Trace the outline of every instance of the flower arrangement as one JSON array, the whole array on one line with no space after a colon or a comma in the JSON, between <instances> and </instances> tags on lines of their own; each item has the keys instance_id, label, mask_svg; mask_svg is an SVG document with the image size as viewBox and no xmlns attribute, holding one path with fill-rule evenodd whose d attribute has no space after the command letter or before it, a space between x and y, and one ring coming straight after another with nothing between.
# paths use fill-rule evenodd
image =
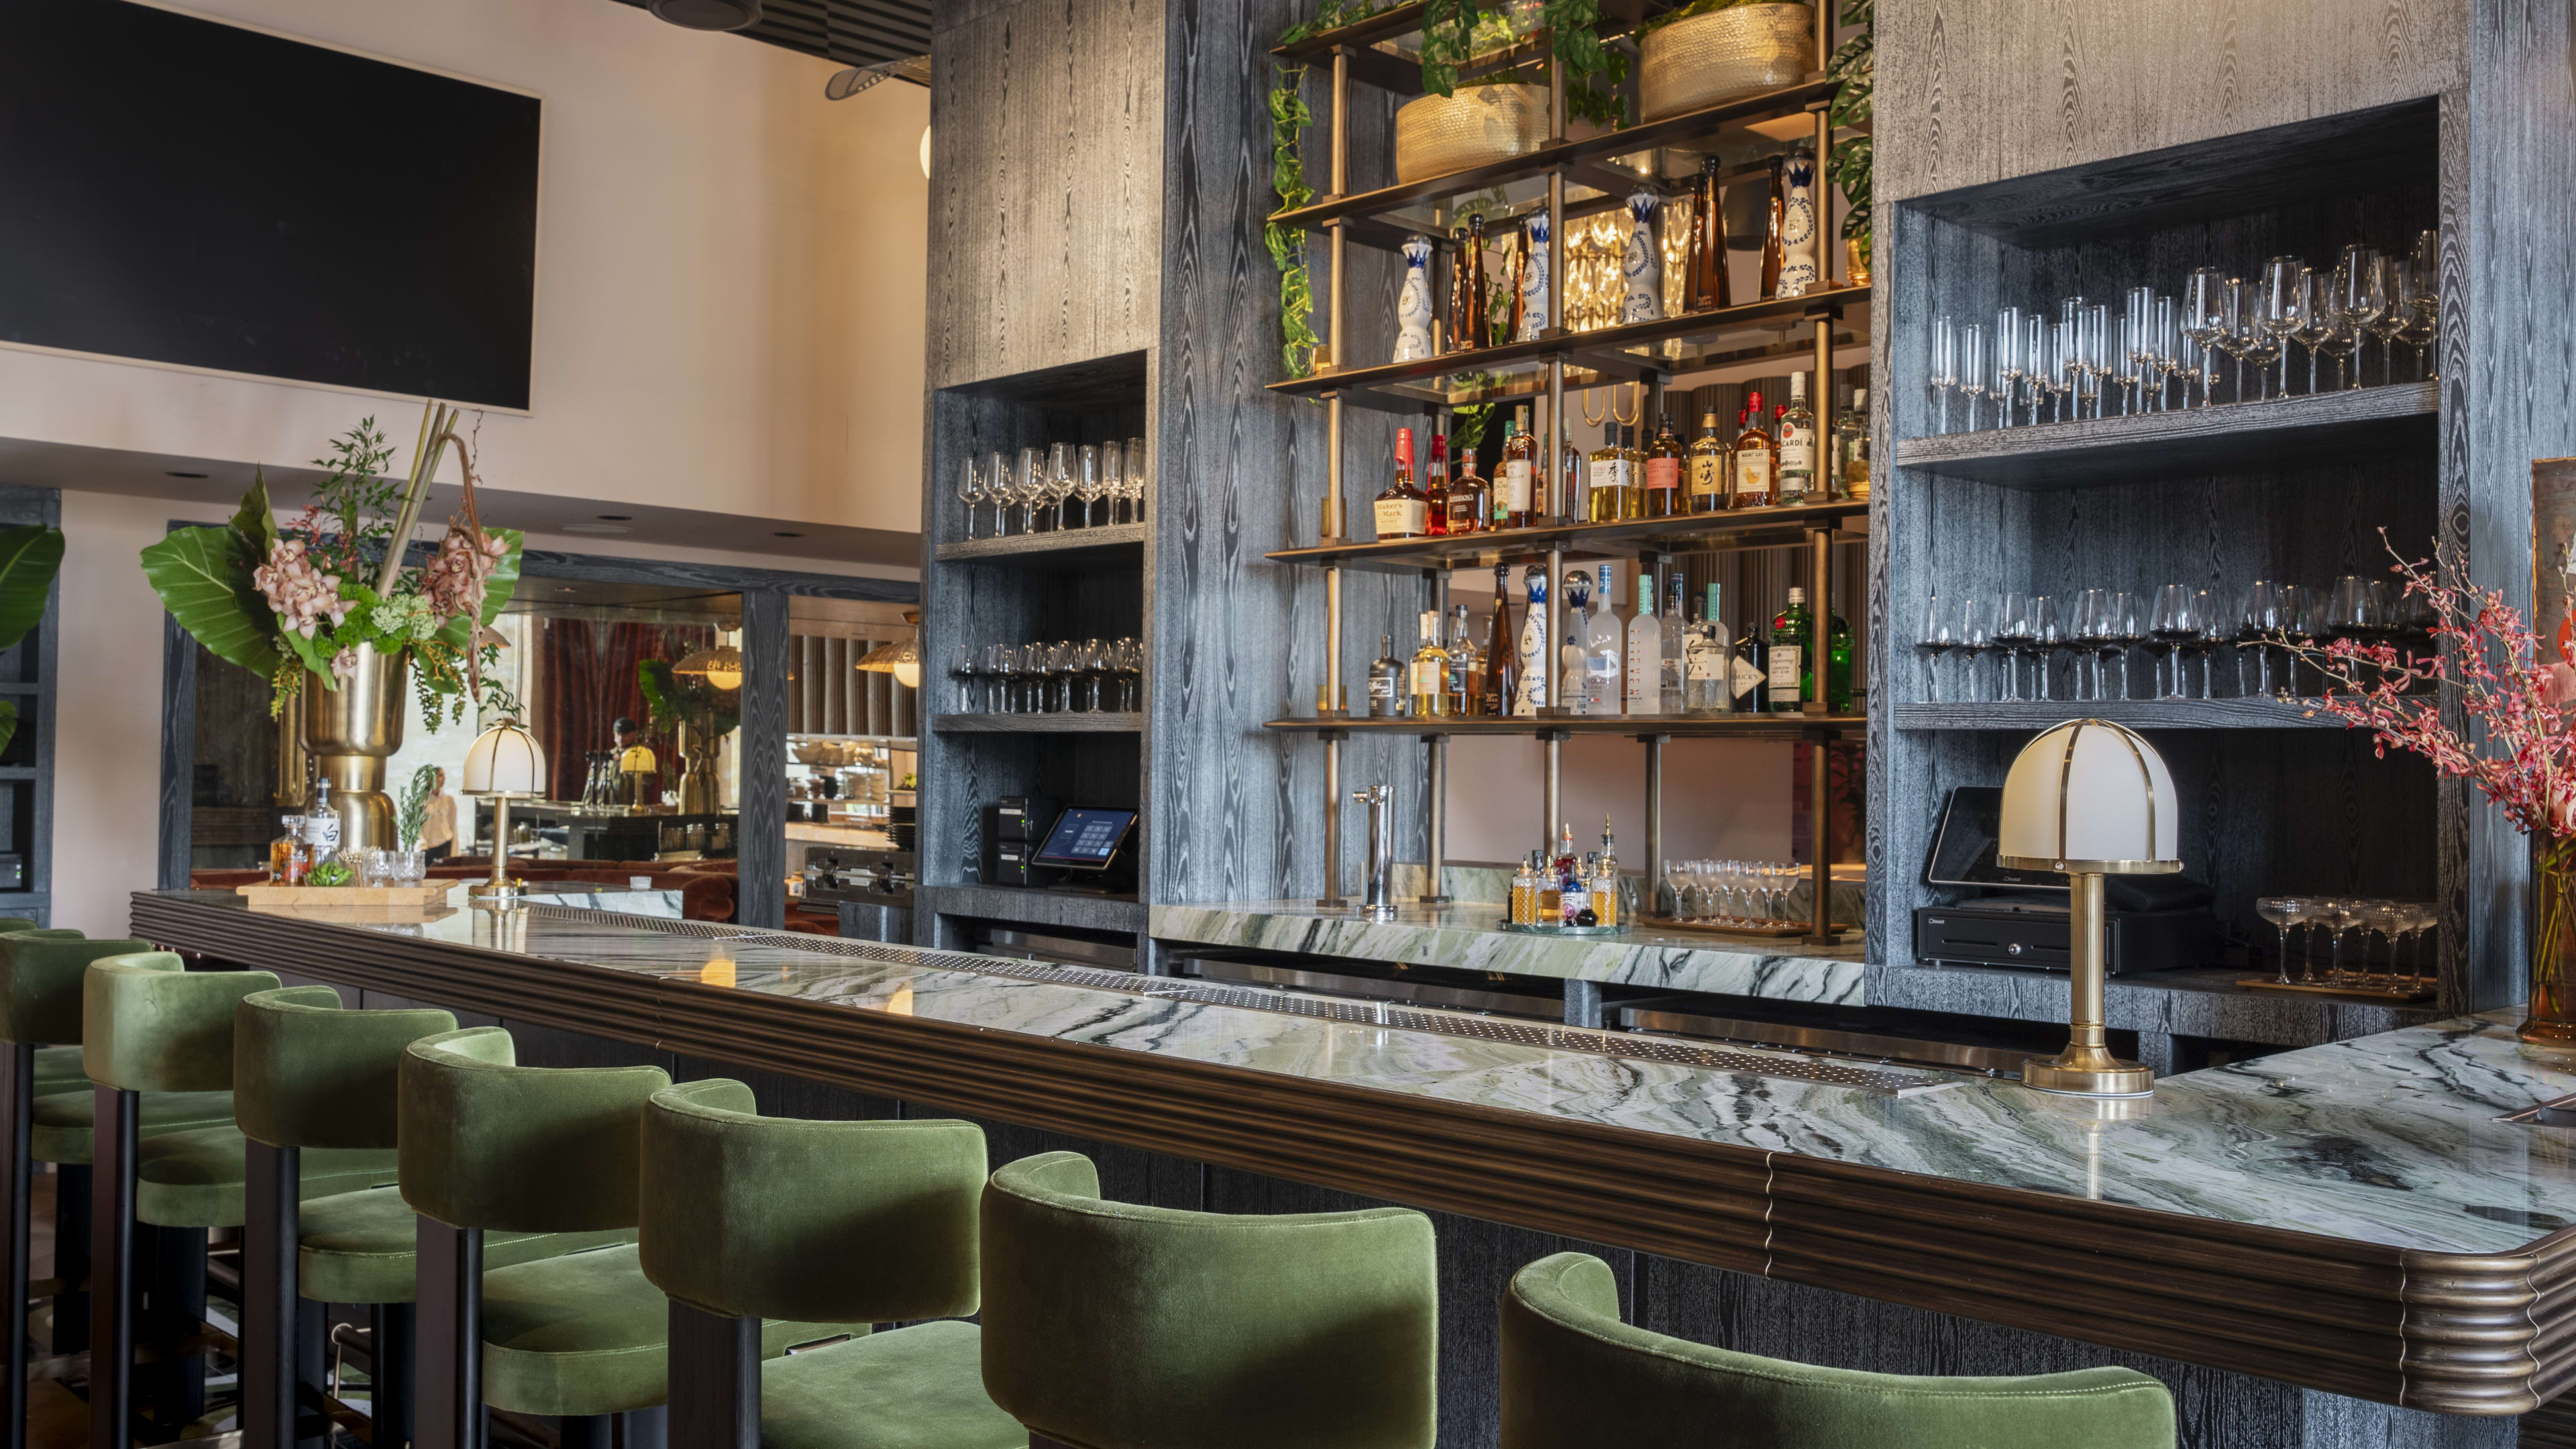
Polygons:
<instances>
[{"instance_id":1,"label":"flower arrangement","mask_svg":"<svg viewBox=\"0 0 2576 1449\"><path fill-rule=\"evenodd\" d=\"M409 475L400 481L385 474L395 452L369 417L332 442L313 501L282 529L275 523L263 476L258 474L231 522L221 527L181 529L141 551L145 574L173 616L212 653L273 680L272 713L280 713L310 679L334 691L355 672L361 647L409 656L423 718L461 719L467 702L482 695L481 669L497 660L497 636L485 632L515 590L523 536L512 530L485 530L476 511L474 450L454 429L458 411L433 402L427 407ZM405 553L438 462L452 446L464 475L464 501L425 566L407 567Z\"/></svg>"}]
</instances>

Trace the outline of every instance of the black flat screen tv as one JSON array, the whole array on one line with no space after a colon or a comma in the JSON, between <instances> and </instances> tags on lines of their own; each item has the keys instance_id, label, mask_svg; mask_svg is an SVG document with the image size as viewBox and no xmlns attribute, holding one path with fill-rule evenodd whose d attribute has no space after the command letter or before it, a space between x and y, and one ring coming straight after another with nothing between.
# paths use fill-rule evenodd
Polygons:
<instances>
[{"instance_id":1,"label":"black flat screen tv","mask_svg":"<svg viewBox=\"0 0 2576 1449\"><path fill-rule=\"evenodd\" d=\"M537 246L541 100L523 93L126 0L0 0L0 342L512 409L529 407Z\"/></svg>"}]
</instances>

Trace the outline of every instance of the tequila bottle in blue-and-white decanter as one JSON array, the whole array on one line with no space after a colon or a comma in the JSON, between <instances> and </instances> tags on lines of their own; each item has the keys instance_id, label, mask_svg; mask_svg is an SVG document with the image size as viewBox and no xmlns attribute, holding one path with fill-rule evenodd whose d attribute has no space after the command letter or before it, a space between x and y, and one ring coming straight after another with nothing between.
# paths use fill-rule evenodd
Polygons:
<instances>
[{"instance_id":1,"label":"tequila bottle in blue-and-white decanter","mask_svg":"<svg viewBox=\"0 0 2576 1449\"><path fill-rule=\"evenodd\" d=\"M1623 324L1662 318L1661 250L1655 236L1655 223L1661 203L1660 194L1642 185L1627 197L1627 207L1633 222L1622 264L1625 290L1621 314Z\"/></svg>"},{"instance_id":2,"label":"tequila bottle in blue-and-white decanter","mask_svg":"<svg viewBox=\"0 0 2576 1449\"><path fill-rule=\"evenodd\" d=\"M1515 656L1515 694L1509 711L1516 716L1532 716L1548 705L1550 692L1547 617L1547 573L1544 563L1530 563L1525 572L1526 606Z\"/></svg>"},{"instance_id":3,"label":"tequila bottle in blue-and-white decanter","mask_svg":"<svg viewBox=\"0 0 2576 1449\"><path fill-rule=\"evenodd\" d=\"M1820 284L1816 167L1812 157L1800 155L1787 158L1783 170L1784 191L1781 227L1783 258L1777 296L1801 297Z\"/></svg>"},{"instance_id":4,"label":"tequila bottle in blue-and-white decanter","mask_svg":"<svg viewBox=\"0 0 2576 1449\"><path fill-rule=\"evenodd\" d=\"M1408 269L1397 303L1398 337L1392 361L1400 363L1428 358L1435 354L1432 327L1434 313L1429 268L1433 248L1427 238L1418 234L1408 237L1400 249Z\"/></svg>"},{"instance_id":5,"label":"tequila bottle in blue-and-white decanter","mask_svg":"<svg viewBox=\"0 0 2576 1449\"><path fill-rule=\"evenodd\" d=\"M1548 214L1543 211L1531 215L1526 224L1528 263L1522 278L1520 326L1513 341L1534 341L1551 325L1549 316L1550 238Z\"/></svg>"}]
</instances>

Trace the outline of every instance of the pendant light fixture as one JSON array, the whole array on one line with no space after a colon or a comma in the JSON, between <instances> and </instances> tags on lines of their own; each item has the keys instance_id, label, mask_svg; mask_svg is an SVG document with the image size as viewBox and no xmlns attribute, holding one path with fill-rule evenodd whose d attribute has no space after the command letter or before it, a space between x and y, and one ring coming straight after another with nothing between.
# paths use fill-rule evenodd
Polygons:
<instances>
[{"instance_id":1,"label":"pendant light fixture","mask_svg":"<svg viewBox=\"0 0 2576 1449\"><path fill-rule=\"evenodd\" d=\"M918 611L905 611L903 617L906 625L915 627L914 637L900 641L879 645L857 661L854 667L859 671L891 673L905 688L918 689L921 675L917 628L920 615Z\"/></svg>"},{"instance_id":2,"label":"pendant light fixture","mask_svg":"<svg viewBox=\"0 0 2576 1449\"><path fill-rule=\"evenodd\" d=\"M705 31L735 31L754 25L762 19L762 0L647 0L646 7L651 14L667 22L686 28Z\"/></svg>"}]
</instances>

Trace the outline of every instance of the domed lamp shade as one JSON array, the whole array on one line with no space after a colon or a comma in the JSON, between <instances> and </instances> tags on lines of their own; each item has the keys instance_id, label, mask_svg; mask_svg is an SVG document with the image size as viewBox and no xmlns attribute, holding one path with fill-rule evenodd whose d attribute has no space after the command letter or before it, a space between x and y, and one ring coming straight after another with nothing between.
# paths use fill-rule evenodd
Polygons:
<instances>
[{"instance_id":1,"label":"domed lamp shade","mask_svg":"<svg viewBox=\"0 0 2576 1449\"><path fill-rule=\"evenodd\" d=\"M718 690L730 691L740 688L744 677L742 656L738 648L727 643L697 649L673 666L674 674L702 677Z\"/></svg>"},{"instance_id":2,"label":"domed lamp shade","mask_svg":"<svg viewBox=\"0 0 2576 1449\"><path fill-rule=\"evenodd\" d=\"M474 905L500 909L516 906L525 883L507 875L510 800L518 798L540 798L545 791L546 763L542 746L514 720L504 719L472 742L461 771L459 793L495 800L493 864L491 878L471 891Z\"/></svg>"},{"instance_id":3,"label":"domed lamp shade","mask_svg":"<svg viewBox=\"0 0 2576 1449\"><path fill-rule=\"evenodd\" d=\"M2086 1096L2135 1097L2152 1092L2151 1070L2113 1057L2107 1050L2105 1013L2106 951L2104 878L2111 874L2168 874L2181 870L2178 848L2179 801L2170 772L2151 744L2130 729L2091 718L2060 725L2036 737L2016 758L2005 781L1998 833L1998 864L2009 869L2053 871L2070 877L2070 1043L2057 1057L2025 1061L2022 1082L2035 1089Z\"/></svg>"},{"instance_id":4,"label":"domed lamp shade","mask_svg":"<svg viewBox=\"0 0 2576 1449\"><path fill-rule=\"evenodd\" d=\"M917 629L920 616L919 611L904 611L903 621L916 631L914 637L877 646L857 661L854 667L860 671L892 673L903 687L911 689L919 689L921 674Z\"/></svg>"}]
</instances>

